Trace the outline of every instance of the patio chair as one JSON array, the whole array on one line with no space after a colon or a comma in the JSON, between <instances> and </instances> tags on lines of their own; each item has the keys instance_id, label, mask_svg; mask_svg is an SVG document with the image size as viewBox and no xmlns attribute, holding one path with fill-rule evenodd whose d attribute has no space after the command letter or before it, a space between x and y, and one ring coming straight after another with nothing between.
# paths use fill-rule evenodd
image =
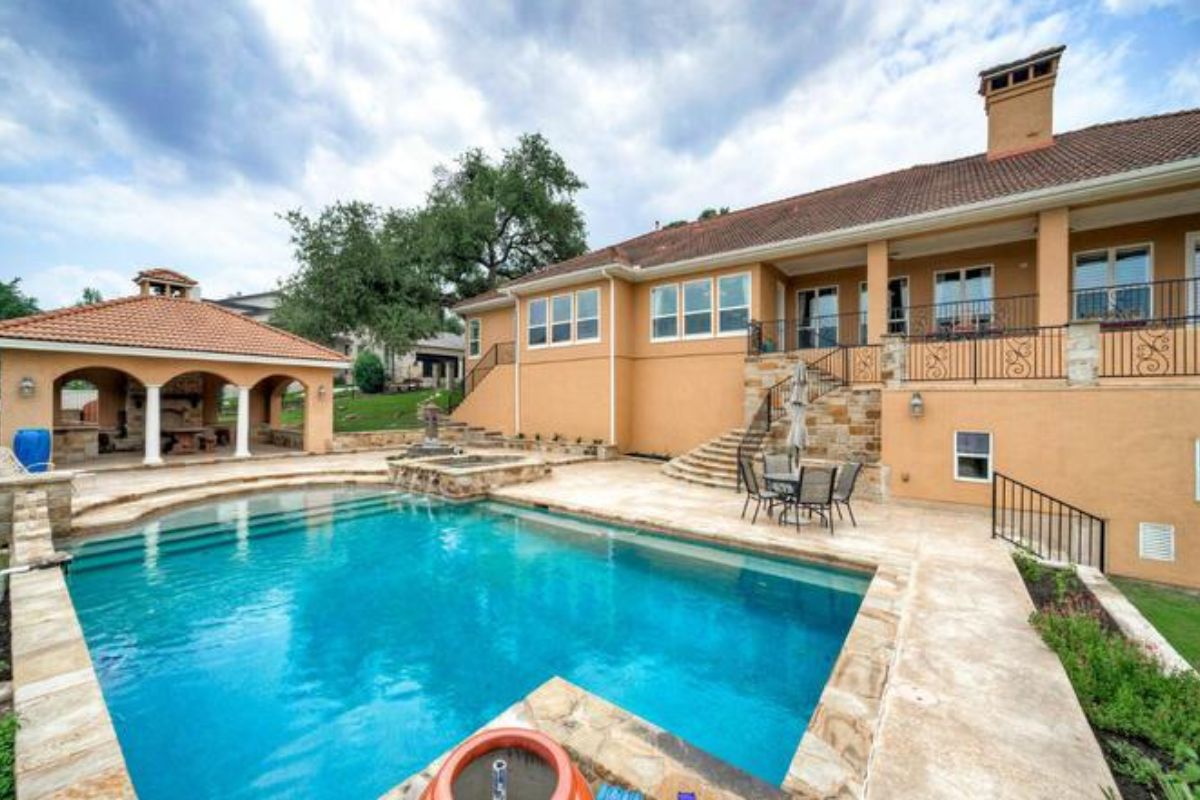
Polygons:
<instances>
[{"instance_id":1,"label":"patio chair","mask_svg":"<svg viewBox=\"0 0 1200 800\"><path fill-rule=\"evenodd\" d=\"M837 469L832 467L809 466L801 468L797 502L797 517L800 509L807 511L810 517L815 513L820 517L833 534L833 498Z\"/></svg>"},{"instance_id":2,"label":"patio chair","mask_svg":"<svg viewBox=\"0 0 1200 800\"><path fill-rule=\"evenodd\" d=\"M851 504L851 500L858 477L864 465L858 462L850 462L842 466L838 471L833 496L834 506L837 510L839 519L843 519L842 512L843 505L849 514L853 525L857 525Z\"/></svg>"},{"instance_id":3,"label":"patio chair","mask_svg":"<svg viewBox=\"0 0 1200 800\"><path fill-rule=\"evenodd\" d=\"M783 502L783 498L773 490L764 488L754 467L753 459L747 456L743 456L738 458L738 472L747 495L741 516L744 520L751 499L755 501L755 507L752 524L756 523L757 516L763 504L767 504L767 514L769 518L776 503Z\"/></svg>"}]
</instances>

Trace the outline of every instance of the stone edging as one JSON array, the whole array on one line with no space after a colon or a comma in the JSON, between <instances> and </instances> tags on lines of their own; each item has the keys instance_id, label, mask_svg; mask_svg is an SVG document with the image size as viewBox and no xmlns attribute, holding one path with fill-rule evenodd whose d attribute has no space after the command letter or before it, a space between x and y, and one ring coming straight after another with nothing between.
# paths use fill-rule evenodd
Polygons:
<instances>
[{"instance_id":1,"label":"stone edging","mask_svg":"<svg viewBox=\"0 0 1200 800\"><path fill-rule=\"evenodd\" d=\"M1080 567L1076 569L1079 578L1116 624L1124 636L1157 661L1166 669L1173 672L1187 672L1195 670L1123 594L1098 570Z\"/></svg>"},{"instance_id":2,"label":"stone edging","mask_svg":"<svg viewBox=\"0 0 1200 800\"><path fill-rule=\"evenodd\" d=\"M51 567L10 576L14 707L19 723L16 740L14 772L19 799L91 797L132 798L136 796L61 568ZM13 560L18 564L34 563L54 555L43 492L30 492L17 503L14 512Z\"/></svg>"}]
</instances>

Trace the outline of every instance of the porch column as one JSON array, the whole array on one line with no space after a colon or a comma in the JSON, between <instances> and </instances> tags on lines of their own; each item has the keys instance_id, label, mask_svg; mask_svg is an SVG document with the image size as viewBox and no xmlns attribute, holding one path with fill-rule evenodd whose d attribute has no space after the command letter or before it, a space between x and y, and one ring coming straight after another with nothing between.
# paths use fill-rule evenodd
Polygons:
<instances>
[{"instance_id":1,"label":"porch column","mask_svg":"<svg viewBox=\"0 0 1200 800\"><path fill-rule=\"evenodd\" d=\"M888 244L886 240L868 242L867 251L867 332L868 340L865 344L879 344L887 332L888 320L888 283L889 275Z\"/></svg>"},{"instance_id":2,"label":"porch column","mask_svg":"<svg viewBox=\"0 0 1200 800\"><path fill-rule=\"evenodd\" d=\"M1070 278L1069 211L1066 207L1039 212L1038 216L1036 277L1038 294L1037 305L1038 316L1037 325L1042 326L1062 325L1068 322L1070 314Z\"/></svg>"},{"instance_id":3,"label":"porch column","mask_svg":"<svg viewBox=\"0 0 1200 800\"><path fill-rule=\"evenodd\" d=\"M250 387L244 386L238 386L238 395L236 439L235 457L242 458L249 457L251 453L249 447L249 434L250 430L249 417L249 405Z\"/></svg>"},{"instance_id":4,"label":"porch column","mask_svg":"<svg viewBox=\"0 0 1200 800\"><path fill-rule=\"evenodd\" d=\"M155 385L145 384L146 398L144 432L144 465L156 465L162 463L161 450L161 408L160 395L161 385Z\"/></svg>"}]
</instances>

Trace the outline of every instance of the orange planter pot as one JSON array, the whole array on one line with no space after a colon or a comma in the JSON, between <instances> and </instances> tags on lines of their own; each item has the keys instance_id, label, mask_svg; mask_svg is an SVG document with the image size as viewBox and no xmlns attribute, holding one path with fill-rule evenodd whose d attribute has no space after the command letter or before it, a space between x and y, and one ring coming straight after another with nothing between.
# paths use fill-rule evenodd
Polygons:
<instances>
[{"instance_id":1,"label":"orange planter pot","mask_svg":"<svg viewBox=\"0 0 1200 800\"><path fill-rule=\"evenodd\" d=\"M422 800L455 800L456 783L466 774L476 780L469 797L460 797L456 800L487 800L490 796L490 783L485 784L489 790L484 792L479 784L479 771L486 768L486 776L490 777L491 756L501 757L504 752L520 751L531 760L525 764L513 763L510 768L510 786L520 783L523 778L522 772L530 769L554 777L552 790L548 781L545 795L550 800L592 800L593 795L581 772L571 761L565 750L555 741L541 732L514 728L499 728L480 733L464 742L452 752L422 795ZM514 798L522 796L515 791L511 794Z\"/></svg>"}]
</instances>

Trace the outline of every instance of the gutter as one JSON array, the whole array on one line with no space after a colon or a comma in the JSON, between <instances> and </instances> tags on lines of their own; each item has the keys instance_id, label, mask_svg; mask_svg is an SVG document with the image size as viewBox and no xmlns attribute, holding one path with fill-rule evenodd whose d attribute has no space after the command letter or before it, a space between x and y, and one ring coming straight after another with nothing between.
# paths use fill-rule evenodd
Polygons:
<instances>
[{"instance_id":1,"label":"gutter","mask_svg":"<svg viewBox=\"0 0 1200 800\"><path fill-rule=\"evenodd\" d=\"M0 349L131 356L170 359L188 359L206 361L312 367L335 369L347 369L352 366L350 361L278 357L208 351L194 351L174 349L82 343L51 340L41 340L17 338L0 338Z\"/></svg>"}]
</instances>

